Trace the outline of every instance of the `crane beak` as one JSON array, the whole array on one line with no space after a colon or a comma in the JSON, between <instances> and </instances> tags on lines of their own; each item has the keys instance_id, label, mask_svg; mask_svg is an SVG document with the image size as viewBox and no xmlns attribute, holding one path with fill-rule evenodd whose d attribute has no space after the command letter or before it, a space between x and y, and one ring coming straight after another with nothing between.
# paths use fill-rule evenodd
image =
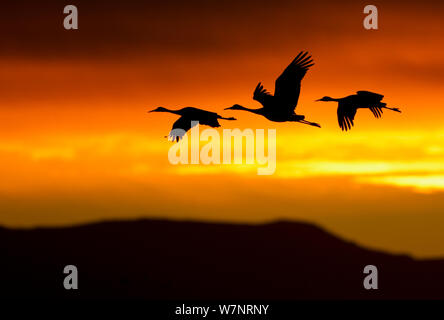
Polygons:
<instances>
[{"instance_id":1,"label":"crane beak","mask_svg":"<svg viewBox=\"0 0 444 320\"><path fill-rule=\"evenodd\" d=\"M319 100L315 100L315 102L318 102L323 100L321 99L317 99Z\"/></svg>"},{"instance_id":2,"label":"crane beak","mask_svg":"<svg viewBox=\"0 0 444 320\"><path fill-rule=\"evenodd\" d=\"M155 110L155 109L148 111L146 112L149 113L156 111Z\"/></svg>"}]
</instances>

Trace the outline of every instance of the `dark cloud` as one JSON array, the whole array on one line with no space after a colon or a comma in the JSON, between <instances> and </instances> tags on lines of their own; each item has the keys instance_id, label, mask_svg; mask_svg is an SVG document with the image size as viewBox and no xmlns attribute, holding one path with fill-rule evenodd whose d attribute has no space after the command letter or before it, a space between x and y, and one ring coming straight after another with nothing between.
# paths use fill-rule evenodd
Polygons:
<instances>
[{"instance_id":1,"label":"dark cloud","mask_svg":"<svg viewBox=\"0 0 444 320\"><path fill-rule=\"evenodd\" d=\"M293 0L264 1L260 0L233 0L223 1L201 0L101 1L80 0L69 2L54 1L16 1L3 4L0 19L0 55L4 58L49 59L125 59L132 56L151 58L160 55L201 57L210 54L224 55L241 53L286 51L292 52L304 49L333 52L341 49L342 43L364 43L372 36L362 29L363 9L366 3L341 0L333 2L326 0L301 1ZM377 34L391 41L415 32L415 26L419 28L418 23L426 23L421 30L427 30L427 22L435 26L440 22L443 3L431 0L420 3L412 0L375 2L380 11L382 30ZM79 30L68 31L63 28L63 7L67 4L77 5L79 12ZM420 13L421 21L412 20L416 13Z\"/></svg>"},{"instance_id":2,"label":"dark cloud","mask_svg":"<svg viewBox=\"0 0 444 320\"><path fill-rule=\"evenodd\" d=\"M156 52L179 54L245 50L257 48L276 48L296 43L309 44L319 41L326 41L325 35L330 35L334 32L339 36L345 36L361 29L363 3L340 0L333 3L327 0L305 1L295 1L279 0L275 1L243 0L213 1L209 0L121 1L74 1L69 3L77 6L79 10L79 29L75 31L67 31L63 29L63 8L68 2L55 1L23 1L11 2L2 6L0 36L0 55L16 57L57 58L77 57L92 58L114 57L120 55L145 55ZM381 6L400 12L416 6L412 1L397 2L384 2ZM432 10L432 6L442 6L439 2L429 1L428 10L438 18L438 10ZM421 1L421 7L428 5Z\"/></svg>"},{"instance_id":3,"label":"dark cloud","mask_svg":"<svg viewBox=\"0 0 444 320\"><path fill-rule=\"evenodd\" d=\"M135 53L142 51L197 51L220 50L224 47L238 43L259 42L263 39L267 39L267 27L275 23L278 16L274 11L288 5L285 1L277 6L271 2L251 1L229 1L220 3L215 1L196 1L191 1L77 1L73 3L79 8L79 29L75 31L65 31L62 26L64 4L59 1L20 2L11 4L3 8L2 27L0 31L1 43L0 49L3 55L47 56L51 57L113 55L124 53Z\"/></svg>"}]
</instances>

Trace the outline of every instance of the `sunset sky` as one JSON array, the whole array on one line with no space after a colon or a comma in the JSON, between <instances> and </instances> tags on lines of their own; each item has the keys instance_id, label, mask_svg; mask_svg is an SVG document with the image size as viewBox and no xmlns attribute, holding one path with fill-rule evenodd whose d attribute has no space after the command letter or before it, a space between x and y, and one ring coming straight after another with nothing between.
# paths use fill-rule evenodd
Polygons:
<instances>
[{"instance_id":1,"label":"sunset sky","mask_svg":"<svg viewBox=\"0 0 444 320\"><path fill-rule=\"evenodd\" d=\"M74 1L79 11L79 30L68 31L63 28L63 4L58 1L19 1L3 5L0 19L0 224L8 227L58 226L105 220L147 217L258 223L281 219L313 222L344 238L369 247L421 257L444 256L444 31L442 19L444 5L442 1L275 1L168 1ZM168 151L172 143L164 139L177 115L146 113L158 106L177 108L193 106L236 117L238 121L221 122L224 128L277 129L277 168L273 176L257 176L255 165L205 165L173 166L168 161ZM252 108L261 106L251 96L259 80L273 93L275 80L301 49L309 51L316 62L304 78L297 112L322 125L320 129L296 123L273 123L253 114L223 109L236 103ZM385 95L384 102L401 109L404 113L385 112L382 119L375 119L369 111L360 109L351 132L342 132L337 124L335 103L313 102L323 96L343 97L358 90L369 90ZM363 28L363 8L368 4L376 5L379 11L379 30L368 31Z\"/></svg>"}]
</instances>

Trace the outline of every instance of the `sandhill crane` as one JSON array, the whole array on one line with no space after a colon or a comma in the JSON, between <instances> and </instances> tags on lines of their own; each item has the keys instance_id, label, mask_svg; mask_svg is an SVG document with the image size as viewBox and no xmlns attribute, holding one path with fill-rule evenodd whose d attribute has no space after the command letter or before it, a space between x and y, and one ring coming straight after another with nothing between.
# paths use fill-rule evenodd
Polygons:
<instances>
[{"instance_id":1,"label":"sandhill crane","mask_svg":"<svg viewBox=\"0 0 444 320\"><path fill-rule=\"evenodd\" d=\"M171 132L170 130L169 139L177 142L183 137L186 132L196 125L198 120L198 124L206 125L214 128L220 126L218 119L229 120L237 120L233 117L227 118L221 116L216 113L192 107L187 107L177 110L171 110L163 107L159 107L149 112L167 112L179 115L181 116L173 125Z\"/></svg>"},{"instance_id":2,"label":"sandhill crane","mask_svg":"<svg viewBox=\"0 0 444 320\"><path fill-rule=\"evenodd\" d=\"M294 121L318 127L321 127L317 123L306 121L305 116L296 114L295 109L297 105L300 93L301 82L309 68L314 65L312 58L307 52L300 52L275 81L275 90L274 95L266 91L260 81L254 91L253 99L261 103L264 108L256 109L250 109L237 104L224 110L242 110L261 115L271 121L279 122Z\"/></svg>"},{"instance_id":3,"label":"sandhill crane","mask_svg":"<svg viewBox=\"0 0 444 320\"><path fill-rule=\"evenodd\" d=\"M338 121L339 125L343 131L349 130L354 124L354 118L356 114L358 108L366 108L370 109L373 114L376 118L381 118L383 111L382 109L387 109L398 112L402 112L397 108L391 108L386 106L386 103L381 102L384 96L379 94L367 91L357 91L356 94L341 98L336 99L327 96L315 101L333 101L338 102L338 107L337 111Z\"/></svg>"}]
</instances>

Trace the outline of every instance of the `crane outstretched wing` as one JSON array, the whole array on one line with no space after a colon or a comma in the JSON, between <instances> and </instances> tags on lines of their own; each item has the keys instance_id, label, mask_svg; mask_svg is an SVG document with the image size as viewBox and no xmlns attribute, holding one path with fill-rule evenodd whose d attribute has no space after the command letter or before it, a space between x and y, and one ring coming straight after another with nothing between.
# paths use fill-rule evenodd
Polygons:
<instances>
[{"instance_id":1,"label":"crane outstretched wing","mask_svg":"<svg viewBox=\"0 0 444 320\"><path fill-rule=\"evenodd\" d=\"M357 110L356 108L348 104L340 103L339 103L337 111L338 121L340 128L344 131L346 131L350 129L354 124L354 118L356 114Z\"/></svg>"},{"instance_id":2,"label":"crane outstretched wing","mask_svg":"<svg viewBox=\"0 0 444 320\"><path fill-rule=\"evenodd\" d=\"M178 142L181 138L182 139L186 132L196 125L197 125L198 121L192 121L190 118L182 116L175 122L174 123L172 129L169 134L169 140Z\"/></svg>"},{"instance_id":3,"label":"crane outstretched wing","mask_svg":"<svg viewBox=\"0 0 444 320\"><path fill-rule=\"evenodd\" d=\"M275 91L274 96L280 99L283 103L279 104L288 108L287 112L288 111L293 112L296 107L299 98L301 85L301 81L310 67L314 65L313 61L310 55L306 52L301 51L276 80L275 83Z\"/></svg>"}]
</instances>

